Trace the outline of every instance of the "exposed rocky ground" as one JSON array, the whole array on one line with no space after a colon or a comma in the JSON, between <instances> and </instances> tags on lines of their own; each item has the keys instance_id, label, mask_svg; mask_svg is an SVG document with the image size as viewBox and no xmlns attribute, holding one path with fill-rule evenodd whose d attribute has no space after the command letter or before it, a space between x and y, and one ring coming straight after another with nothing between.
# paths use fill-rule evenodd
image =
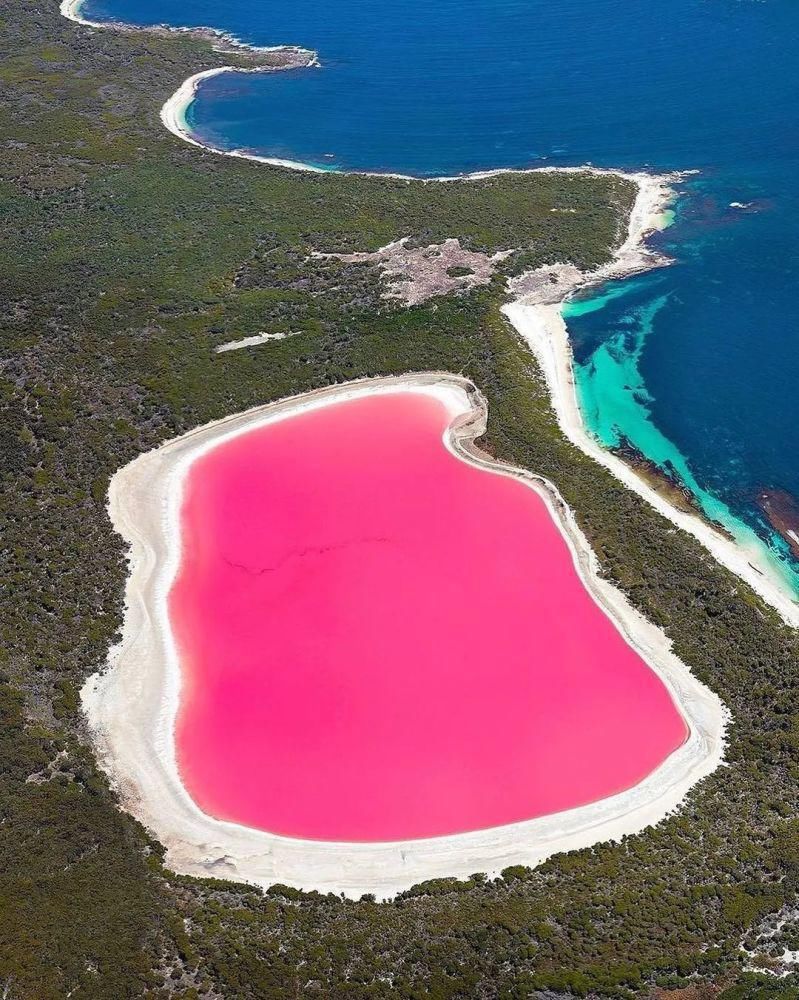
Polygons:
<instances>
[{"instance_id":1,"label":"exposed rocky ground","mask_svg":"<svg viewBox=\"0 0 799 1000\"><path fill-rule=\"evenodd\" d=\"M513 254L513 250L499 251L491 255L462 248L459 238L448 238L443 243L420 246L413 245L410 237L405 237L372 252L338 253L314 253L315 258L335 259L348 264L369 264L378 268L385 287L383 294L385 298L398 300L407 306L417 305L437 296L463 293L475 288L490 284L499 264Z\"/></svg>"}]
</instances>

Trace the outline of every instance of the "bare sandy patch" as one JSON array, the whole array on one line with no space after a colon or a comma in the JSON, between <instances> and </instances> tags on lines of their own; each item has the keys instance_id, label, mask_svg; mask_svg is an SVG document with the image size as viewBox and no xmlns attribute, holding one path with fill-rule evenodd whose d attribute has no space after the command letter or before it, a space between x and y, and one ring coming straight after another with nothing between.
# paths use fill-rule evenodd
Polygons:
<instances>
[{"instance_id":1,"label":"bare sandy patch","mask_svg":"<svg viewBox=\"0 0 799 1000\"><path fill-rule=\"evenodd\" d=\"M466 292L476 287L488 285L496 272L496 265L512 254L513 250L500 251L492 255L463 248L458 238L449 238L442 243L425 246L410 246L410 237L404 237L372 252L334 253L314 252L313 258L336 260L350 264L363 264L377 266L385 284L383 298L400 300L406 306L416 305L436 296Z\"/></svg>"}]
</instances>

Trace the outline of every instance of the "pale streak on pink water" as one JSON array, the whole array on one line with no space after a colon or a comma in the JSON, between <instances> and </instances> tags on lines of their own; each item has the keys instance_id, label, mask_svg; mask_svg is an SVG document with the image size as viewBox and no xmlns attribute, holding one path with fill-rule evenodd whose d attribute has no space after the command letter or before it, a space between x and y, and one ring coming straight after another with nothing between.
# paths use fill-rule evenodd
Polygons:
<instances>
[{"instance_id":1,"label":"pale streak on pink water","mask_svg":"<svg viewBox=\"0 0 799 1000\"><path fill-rule=\"evenodd\" d=\"M441 439L449 420L444 406L430 397L399 391L331 405L252 431L217 447L191 465L182 512L182 563L169 597L169 611L181 655L183 690L176 732L179 769L189 793L207 814L275 833L319 840L379 841L442 835L507 824L595 801L637 784L685 740L687 728L665 688L590 597L574 568L570 551L542 500L523 483L469 466L447 451Z\"/></svg>"}]
</instances>

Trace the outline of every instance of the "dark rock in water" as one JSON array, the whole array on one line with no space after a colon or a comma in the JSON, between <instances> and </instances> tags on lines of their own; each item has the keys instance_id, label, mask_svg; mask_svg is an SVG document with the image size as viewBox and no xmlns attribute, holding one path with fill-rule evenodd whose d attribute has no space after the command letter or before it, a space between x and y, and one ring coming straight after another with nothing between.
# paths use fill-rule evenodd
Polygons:
<instances>
[{"instance_id":1,"label":"dark rock in water","mask_svg":"<svg viewBox=\"0 0 799 1000\"><path fill-rule=\"evenodd\" d=\"M627 462L638 474L643 479L675 508L680 511L696 515L729 540L734 540L732 535L724 525L707 516L690 490L684 483L670 461L662 467L648 458L626 438L622 438L621 444L612 450Z\"/></svg>"},{"instance_id":2,"label":"dark rock in water","mask_svg":"<svg viewBox=\"0 0 799 1000\"><path fill-rule=\"evenodd\" d=\"M786 542L789 546L793 555L799 559L799 503L791 493L780 489L761 490L757 496L757 503L772 527Z\"/></svg>"},{"instance_id":3,"label":"dark rock in water","mask_svg":"<svg viewBox=\"0 0 799 1000\"><path fill-rule=\"evenodd\" d=\"M666 467L661 467L647 457L624 436L619 445L612 450L635 469L637 473L679 510L703 515L692 493L682 482L669 462Z\"/></svg>"}]
</instances>

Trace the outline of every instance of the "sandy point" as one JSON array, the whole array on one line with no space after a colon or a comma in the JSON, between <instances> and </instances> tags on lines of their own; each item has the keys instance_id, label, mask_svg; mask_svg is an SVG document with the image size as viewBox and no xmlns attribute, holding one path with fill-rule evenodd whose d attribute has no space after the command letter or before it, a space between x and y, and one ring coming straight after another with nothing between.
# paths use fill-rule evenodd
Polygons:
<instances>
[{"instance_id":1,"label":"sandy point","mask_svg":"<svg viewBox=\"0 0 799 1000\"><path fill-rule=\"evenodd\" d=\"M180 873L236 879L263 886L278 883L357 897L369 891L384 899L427 879L446 876L465 877L478 870L493 874L512 864L536 865L553 854L636 833L660 820L678 806L691 787L721 764L727 713L717 696L699 682L674 654L665 635L640 615L619 591L600 578L597 561L568 507L552 485L534 474L497 463L473 446L485 426L487 408L483 398L471 382L442 372L353 382L278 401L205 425L142 455L115 473L109 490L109 512L114 526L130 547L123 640L111 651L106 668L86 681L81 697L100 759L125 807L166 846L166 863ZM431 395L446 406L450 419L445 445L462 461L524 482L542 497L568 544L576 568L593 598L666 686L688 726L689 738L643 781L631 789L589 805L519 823L450 836L385 843L324 842L281 837L210 817L200 810L182 786L176 762L174 727L180 692L180 671L166 609L166 598L180 561L179 516L182 486L190 465L208 450L249 430L336 402L400 390Z\"/></svg>"}]
</instances>

